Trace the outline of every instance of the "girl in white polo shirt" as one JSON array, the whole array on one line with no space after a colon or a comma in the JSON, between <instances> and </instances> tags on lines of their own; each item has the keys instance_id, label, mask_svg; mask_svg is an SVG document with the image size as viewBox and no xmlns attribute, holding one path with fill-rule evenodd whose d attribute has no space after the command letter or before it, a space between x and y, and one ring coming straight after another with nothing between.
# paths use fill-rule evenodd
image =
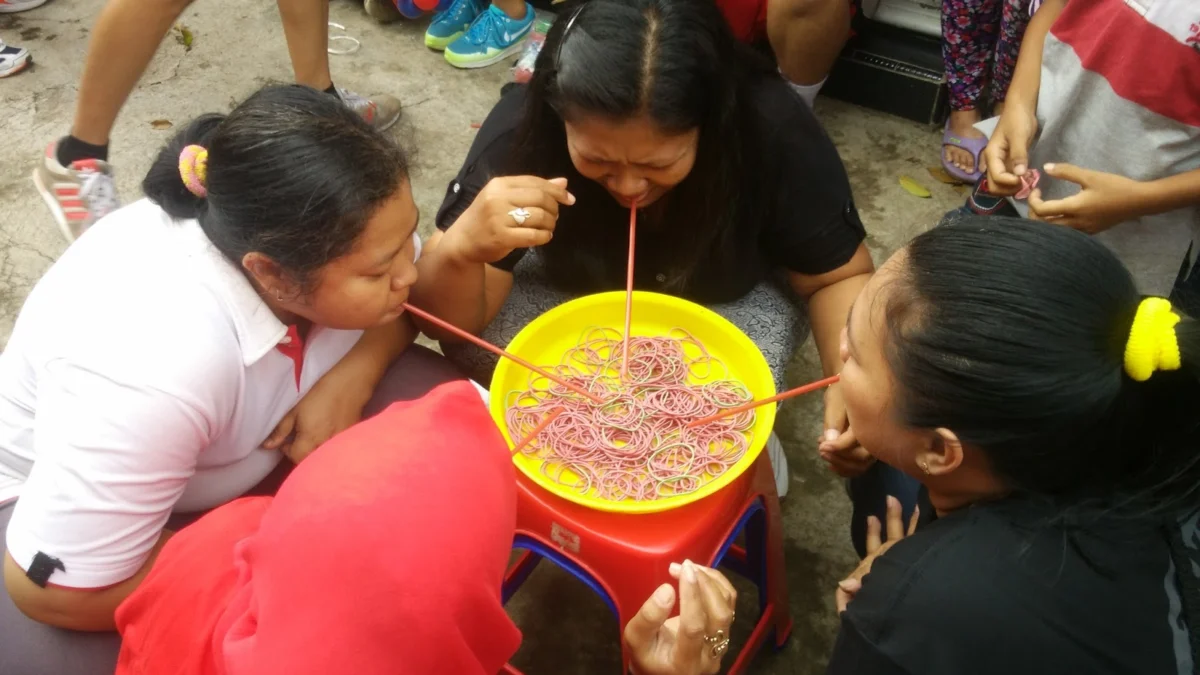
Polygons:
<instances>
[{"instance_id":1,"label":"girl in white polo shirt","mask_svg":"<svg viewBox=\"0 0 1200 675\"><path fill-rule=\"evenodd\" d=\"M418 211L410 195L406 154L334 99L302 86L264 88L225 117L212 114L196 121L163 150L142 185L148 197L111 215L74 243L31 292L0 361L0 531L5 534L4 593L0 594L0 672L11 675L113 673L118 646L112 612L143 578L170 532L171 515L210 509L243 494L272 474L287 453L296 462L328 435L358 420L375 390L377 408L391 398L412 398L457 374L434 354L410 344L416 333L401 311L416 273Z\"/></svg>"}]
</instances>

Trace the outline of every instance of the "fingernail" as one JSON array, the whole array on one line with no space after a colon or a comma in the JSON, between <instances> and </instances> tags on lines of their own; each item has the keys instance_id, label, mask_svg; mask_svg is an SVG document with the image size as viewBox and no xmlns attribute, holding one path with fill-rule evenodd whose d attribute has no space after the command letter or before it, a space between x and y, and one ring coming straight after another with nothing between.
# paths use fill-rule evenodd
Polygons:
<instances>
[{"instance_id":1,"label":"fingernail","mask_svg":"<svg viewBox=\"0 0 1200 675\"><path fill-rule=\"evenodd\" d=\"M830 461L831 457L831 452L827 450L822 449L819 454L822 459L826 461Z\"/></svg>"},{"instance_id":2,"label":"fingernail","mask_svg":"<svg viewBox=\"0 0 1200 675\"><path fill-rule=\"evenodd\" d=\"M844 591L850 593L856 592L860 588L860 584L856 580L850 579L845 579L838 582L838 586Z\"/></svg>"},{"instance_id":3,"label":"fingernail","mask_svg":"<svg viewBox=\"0 0 1200 675\"><path fill-rule=\"evenodd\" d=\"M1018 164L1014 166L1014 174L1020 175L1025 172L1026 166L1022 164Z\"/></svg>"},{"instance_id":4,"label":"fingernail","mask_svg":"<svg viewBox=\"0 0 1200 675\"><path fill-rule=\"evenodd\" d=\"M663 585L656 590L653 597L654 597L656 603L664 607L668 607L673 606L674 602L673 593L669 585Z\"/></svg>"},{"instance_id":5,"label":"fingernail","mask_svg":"<svg viewBox=\"0 0 1200 675\"><path fill-rule=\"evenodd\" d=\"M568 192L567 194L568 198L568 202L567 200L568 205L572 205L576 203L576 198L573 194L573 193Z\"/></svg>"},{"instance_id":6,"label":"fingernail","mask_svg":"<svg viewBox=\"0 0 1200 675\"><path fill-rule=\"evenodd\" d=\"M838 438L839 434L838 430L831 429L827 429L824 433L824 439L830 442L834 441Z\"/></svg>"},{"instance_id":7,"label":"fingernail","mask_svg":"<svg viewBox=\"0 0 1200 675\"><path fill-rule=\"evenodd\" d=\"M683 564L683 578L689 583L696 583L697 581L695 567L690 560L686 560Z\"/></svg>"},{"instance_id":8,"label":"fingernail","mask_svg":"<svg viewBox=\"0 0 1200 675\"><path fill-rule=\"evenodd\" d=\"M900 508L900 504L897 498L889 495L887 498L887 505L889 510L894 510Z\"/></svg>"},{"instance_id":9,"label":"fingernail","mask_svg":"<svg viewBox=\"0 0 1200 675\"><path fill-rule=\"evenodd\" d=\"M676 576L680 575L682 568L679 563L670 563L669 567L669 571L671 575Z\"/></svg>"},{"instance_id":10,"label":"fingernail","mask_svg":"<svg viewBox=\"0 0 1200 675\"><path fill-rule=\"evenodd\" d=\"M1048 163L1044 165L1044 170L1049 171L1054 171L1056 167L1056 163Z\"/></svg>"}]
</instances>

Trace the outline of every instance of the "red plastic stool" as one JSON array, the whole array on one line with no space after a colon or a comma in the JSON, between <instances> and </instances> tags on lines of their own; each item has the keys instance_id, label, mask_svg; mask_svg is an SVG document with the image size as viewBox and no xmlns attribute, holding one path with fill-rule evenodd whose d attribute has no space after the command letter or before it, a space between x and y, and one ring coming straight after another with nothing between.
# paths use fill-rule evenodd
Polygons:
<instances>
[{"instance_id":1,"label":"red plastic stool","mask_svg":"<svg viewBox=\"0 0 1200 675\"><path fill-rule=\"evenodd\" d=\"M763 644L771 637L777 649L783 646L790 635L792 622L788 608L780 508L771 467L765 451L748 471L720 492L687 506L660 513L640 515L615 514L589 509L558 497L538 486L523 474L518 474L518 510L514 548L525 551L507 572L502 589L503 602L507 602L542 559L547 558L588 585L605 600L618 619L618 634L658 586L671 581L667 565L687 559L715 568L720 565L753 581L758 589L760 613L755 628L727 672L731 674L743 672ZM743 530L745 535L745 549L732 544ZM629 653L622 647L623 663L628 672ZM520 675L510 664L504 672Z\"/></svg>"}]
</instances>

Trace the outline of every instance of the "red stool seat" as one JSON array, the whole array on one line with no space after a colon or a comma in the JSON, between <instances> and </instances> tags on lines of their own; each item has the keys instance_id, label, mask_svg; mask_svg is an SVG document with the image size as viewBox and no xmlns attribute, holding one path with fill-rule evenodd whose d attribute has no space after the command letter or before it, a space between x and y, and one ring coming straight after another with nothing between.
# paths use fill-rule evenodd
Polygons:
<instances>
[{"instance_id":1,"label":"red stool seat","mask_svg":"<svg viewBox=\"0 0 1200 675\"><path fill-rule=\"evenodd\" d=\"M723 566L752 580L758 588L760 615L745 646L730 645L737 656L727 673L741 673L765 641L772 636L777 649L788 639L792 625L787 602L780 509L771 467L765 451L747 472L718 493L684 507L660 513L637 515L609 513L590 509L562 499L539 487L523 474L518 474L517 528L513 548L526 550L505 575L503 598L506 603L542 559L549 559L587 584L605 600L618 618L618 640L621 630L658 586L670 581L668 564L686 559L712 567ZM735 538L745 532L745 548L733 546ZM623 647L623 662L628 670L628 654ZM509 665L507 672L518 673Z\"/></svg>"}]
</instances>

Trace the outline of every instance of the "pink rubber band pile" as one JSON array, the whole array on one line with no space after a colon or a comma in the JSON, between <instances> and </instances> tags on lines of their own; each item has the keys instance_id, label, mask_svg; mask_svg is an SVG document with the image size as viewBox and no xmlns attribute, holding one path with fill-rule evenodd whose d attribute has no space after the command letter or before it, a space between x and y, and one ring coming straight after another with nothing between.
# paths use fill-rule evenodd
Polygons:
<instances>
[{"instance_id":1,"label":"pink rubber band pile","mask_svg":"<svg viewBox=\"0 0 1200 675\"><path fill-rule=\"evenodd\" d=\"M540 469L545 476L580 493L611 501L644 501L690 493L721 475L745 455L756 416L753 409L689 429L686 423L753 400L745 385L726 377L692 385L690 379L707 379L725 367L699 341L682 329L673 329L663 337L630 337L626 379L622 380L623 335L615 329L592 328L565 356L562 363L547 369L602 399L599 405L547 379L531 373L528 389L509 393L507 423L512 439L532 437L519 453L542 461ZM535 435L536 426L558 408L563 411Z\"/></svg>"}]
</instances>

